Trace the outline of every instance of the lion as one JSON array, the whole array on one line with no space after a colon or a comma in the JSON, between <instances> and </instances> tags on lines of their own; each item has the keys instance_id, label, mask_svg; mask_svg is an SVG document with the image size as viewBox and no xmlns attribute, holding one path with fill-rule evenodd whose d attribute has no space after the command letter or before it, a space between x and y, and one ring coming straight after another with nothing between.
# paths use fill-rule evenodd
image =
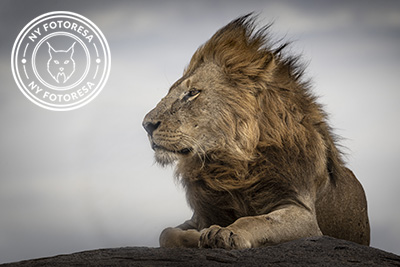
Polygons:
<instances>
[{"instance_id":1,"label":"lion","mask_svg":"<svg viewBox=\"0 0 400 267\"><path fill-rule=\"evenodd\" d=\"M303 79L303 70L298 57L283 55L287 44L272 44L268 37L271 24L256 30L256 16L249 14L234 20L218 31L195 52L182 77L171 86L167 95L144 117L143 126L147 132L157 162L163 165L175 164L176 177L185 189L188 203L193 211L191 219L176 227L166 228L160 235L160 247L191 247L241 249L273 245L301 238L325 235L366 245L370 243L370 232L366 198L363 188L352 172L346 167L337 143L337 139L327 121L327 116L311 91L309 83Z\"/></svg>"}]
</instances>

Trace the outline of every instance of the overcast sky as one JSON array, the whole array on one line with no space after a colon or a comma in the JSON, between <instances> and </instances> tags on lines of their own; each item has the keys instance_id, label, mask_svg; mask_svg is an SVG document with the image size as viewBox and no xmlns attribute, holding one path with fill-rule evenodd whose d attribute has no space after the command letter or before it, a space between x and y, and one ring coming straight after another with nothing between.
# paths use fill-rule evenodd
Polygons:
<instances>
[{"instance_id":1,"label":"overcast sky","mask_svg":"<svg viewBox=\"0 0 400 267\"><path fill-rule=\"evenodd\" d=\"M0 4L0 207L0 263L106 247L139 246L158 246L158 235L164 227L177 225L190 217L183 190L174 183L171 168L162 169L154 163L153 154L141 124L143 117L166 94L169 87L181 75L193 52L217 30L234 18L252 11L259 12L260 25L273 21L272 35L277 39L284 37L293 42L291 53L303 55L303 61L308 64L306 76L313 79L314 90L330 114L331 124L343 138L342 144L346 147L348 163L366 190L372 231L372 246L400 254L400 203L398 167L400 163L400 104L400 87L398 82L400 71L400 1L202 1L20 1L2 0ZM95 100L80 109L66 112L49 111L34 105L20 92L12 77L10 59L13 44L20 30L31 20L44 13L59 10L77 12L93 21L102 31L109 42L112 60L110 77L104 89Z\"/></svg>"}]
</instances>

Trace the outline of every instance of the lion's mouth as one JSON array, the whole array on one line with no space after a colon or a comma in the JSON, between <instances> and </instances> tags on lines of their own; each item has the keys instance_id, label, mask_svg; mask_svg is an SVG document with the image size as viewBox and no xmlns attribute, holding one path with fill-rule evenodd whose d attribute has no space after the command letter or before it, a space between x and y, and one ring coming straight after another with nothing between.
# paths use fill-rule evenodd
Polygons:
<instances>
[{"instance_id":1,"label":"lion's mouth","mask_svg":"<svg viewBox=\"0 0 400 267\"><path fill-rule=\"evenodd\" d=\"M178 150L172 150L162 146L158 145L153 142L152 143L152 148L154 151L161 150L166 151L172 153L185 155L189 154L192 150L191 148L185 148Z\"/></svg>"}]
</instances>

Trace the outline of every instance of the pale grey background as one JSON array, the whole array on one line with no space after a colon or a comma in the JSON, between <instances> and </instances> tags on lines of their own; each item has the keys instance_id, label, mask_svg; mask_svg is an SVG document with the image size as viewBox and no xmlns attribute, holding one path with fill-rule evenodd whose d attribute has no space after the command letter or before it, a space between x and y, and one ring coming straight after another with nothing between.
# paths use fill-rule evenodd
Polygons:
<instances>
[{"instance_id":1,"label":"pale grey background","mask_svg":"<svg viewBox=\"0 0 400 267\"><path fill-rule=\"evenodd\" d=\"M295 41L291 49L294 54L302 53L308 67L307 76L313 78L315 91L331 116L330 120L337 133L346 139L341 143L348 148L348 165L356 174L367 192L372 230L372 246L400 254L399 174L400 152L399 130L400 98L399 78L400 72L400 1L390 1L164 1L2 1L0 3L0 198L0 263L104 247L139 246L158 246L158 235L164 227L176 225L192 215L186 204L183 190L174 184L171 168L163 169L154 164L153 155L141 124L142 118L166 93L170 85L179 77L194 51L218 29L236 17L251 11L259 11L261 24L275 21L272 34L278 39L284 37ZM96 23L108 40L112 56L112 67L108 82L101 94L88 105L75 111L59 112L45 110L31 103L18 89L13 79L10 66L11 48L19 32L29 21L46 12L64 10L80 13Z\"/></svg>"}]
</instances>

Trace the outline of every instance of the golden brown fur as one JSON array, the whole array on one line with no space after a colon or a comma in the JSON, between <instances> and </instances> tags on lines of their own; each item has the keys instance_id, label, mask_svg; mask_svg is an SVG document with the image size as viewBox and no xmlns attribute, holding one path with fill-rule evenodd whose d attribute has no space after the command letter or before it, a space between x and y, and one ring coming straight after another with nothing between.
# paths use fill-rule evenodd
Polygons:
<instances>
[{"instance_id":1,"label":"golden brown fur","mask_svg":"<svg viewBox=\"0 0 400 267\"><path fill-rule=\"evenodd\" d=\"M147 131L158 162L164 165L176 162L176 175L186 189L188 201L194 212L193 218L176 228L168 228L160 235L161 246L191 246L237 248L254 247L279 243L302 237L325 234L369 245L369 228L365 196L361 186L351 172L344 165L322 108L310 92L308 84L302 80L303 69L298 66L296 58L282 56L287 44L274 48L268 43L267 34L268 26L256 31L254 27L254 18L249 15L236 19L220 30L208 41L196 51L182 77L171 88L168 94L145 118L143 124Z\"/></svg>"}]
</instances>

